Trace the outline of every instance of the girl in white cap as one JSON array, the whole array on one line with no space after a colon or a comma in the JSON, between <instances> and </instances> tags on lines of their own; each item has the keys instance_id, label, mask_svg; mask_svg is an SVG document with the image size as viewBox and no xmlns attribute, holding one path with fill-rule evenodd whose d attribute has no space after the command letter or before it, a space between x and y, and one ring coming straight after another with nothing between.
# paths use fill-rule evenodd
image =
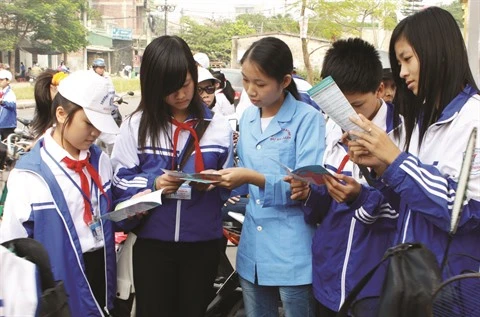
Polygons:
<instances>
[{"instance_id":1,"label":"girl in white cap","mask_svg":"<svg viewBox=\"0 0 480 317\"><path fill-rule=\"evenodd\" d=\"M71 74L59 83L58 92L53 101L54 114L54 126L46 131L29 153L22 157L9 175L7 196L3 221L0 231L0 242L23 237L28 237L40 241L49 254L55 280L63 280L65 287L72 316L105 316L113 308L116 286L116 264L114 244L114 230L111 222L104 222L100 217L112 209L111 185L112 169L109 159L94 143L100 132L114 133L118 132L118 128L111 115L111 105L113 94L106 80L92 72L81 71Z\"/></svg>"},{"instance_id":2,"label":"girl in white cap","mask_svg":"<svg viewBox=\"0 0 480 317\"><path fill-rule=\"evenodd\" d=\"M213 76L208 69L198 66L198 86L197 90L203 101L212 111L217 112L225 116L227 116L235 113L234 105L229 102L223 93L217 94L216 91L216 84L221 82Z\"/></svg>"}]
</instances>

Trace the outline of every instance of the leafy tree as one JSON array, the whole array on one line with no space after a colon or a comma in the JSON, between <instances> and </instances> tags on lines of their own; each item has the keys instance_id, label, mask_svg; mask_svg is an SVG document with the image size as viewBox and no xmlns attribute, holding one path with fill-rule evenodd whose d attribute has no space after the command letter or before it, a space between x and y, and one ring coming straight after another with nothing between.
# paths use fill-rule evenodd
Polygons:
<instances>
[{"instance_id":1,"label":"leafy tree","mask_svg":"<svg viewBox=\"0 0 480 317\"><path fill-rule=\"evenodd\" d=\"M422 0L404 0L403 8L402 8L401 12L406 16L411 15L415 13L420 10L423 6L422 2L424 1Z\"/></svg>"},{"instance_id":2,"label":"leafy tree","mask_svg":"<svg viewBox=\"0 0 480 317\"><path fill-rule=\"evenodd\" d=\"M249 26L255 29L256 33L282 32L289 33L299 33L299 26L298 22L289 15L278 15L271 17L266 17L261 14L242 14L236 17L236 21L242 21Z\"/></svg>"},{"instance_id":3,"label":"leafy tree","mask_svg":"<svg viewBox=\"0 0 480 317\"><path fill-rule=\"evenodd\" d=\"M231 50L231 38L234 36L241 36L255 33L254 29L241 20L233 21L210 21L210 23L204 24L200 24L188 17L183 17L181 21L182 27L181 36L189 45L192 51L205 53L213 60L221 61L227 64L230 62Z\"/></svg>"},{"instance_id":4,"label":"leafy tree","mask_svg":"<svg viewBox=\"0 0 480 317\"><path fill-rule=\"evenodd\" d=\"M84 0L57 0L53 1L37 0L1 0L0 5L0 50L12 51L15 52L20 42L24 39L38 40L48 49L63 52L70 52L79 50L87 45L86 32L81 20L82 13L87 9L88 3ZM13 53L9 63L14 66L14 55Z\"/></svg>"}]
</instances>

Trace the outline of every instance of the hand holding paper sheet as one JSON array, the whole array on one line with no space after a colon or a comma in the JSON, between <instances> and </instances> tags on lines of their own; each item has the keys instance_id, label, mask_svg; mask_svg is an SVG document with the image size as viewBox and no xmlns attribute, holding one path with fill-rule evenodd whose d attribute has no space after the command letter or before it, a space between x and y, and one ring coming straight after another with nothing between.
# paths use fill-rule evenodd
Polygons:
<instances>
[{"instance_id":1,"label":"hand holding paper sheet","mask_svg":"<svg viewBox=\"0 0 480 317\"><path fill-rule=\"evenodd\" d=\"M163 172L170 176L181 179L182 180L193 182L203 183L208 184L212 184L217 183L221 181L221 175L209 173L187 173L162 169Z\"/></svg>"},{"instance_id":2,"label":"hand holding paper sheet","mask_svg":"<svg viewBox=\"0 0 480 317\"><path fill-rule=\"evenodd\" d=\"M145 212L162 204L162 189L147 194L135 197L120 203L116 206L115 211L110 212L100 217L104 220L107 219L116 222L123 220L129 217L134 216L139 213Z\"/></svg>"},{"instance_id":3,"label":"hand holding paper sheet","mask_svg":"<svg viewBox=\"0 0 480 317\"><path fill-rule=\"evenodd\" d=\"M281 166L285 171L287 175L291 176L295 179L307 183L312 183L310 184L321 185L325 183L323 179L324 175L329 175L335 178L329 170L320 165L312 165L306 166L293 170L276 160L272 159L275 162Z\"/></svg>"},{"instance_id":4,"label":"hand holding paper sheet","mask_svg":"<svg viewBox=\"0 0 480 317\"><path fill-rule=\"evenodd\" d=\"M342 130L347 132L351 130L362 131L358 126L351 122L349 118L352 117L360 118L341 91L335 82L332 77L328 76L318 84L311 88L308 92L311 97L330 118L340 126Z\"/></svg>"}]
</instances>

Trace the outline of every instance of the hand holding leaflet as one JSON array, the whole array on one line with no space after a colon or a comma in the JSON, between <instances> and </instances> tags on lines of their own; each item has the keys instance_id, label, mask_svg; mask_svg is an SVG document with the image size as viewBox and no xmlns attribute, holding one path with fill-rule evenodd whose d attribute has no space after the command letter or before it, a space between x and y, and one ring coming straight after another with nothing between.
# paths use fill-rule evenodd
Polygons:
<instances>
[{"instance_id":1,"label":"hand holding leaflet","mask_svg":"<svg viewBox=\"0 0 480 317\"><path fill-rule=\"evenodd\" d=\"M186 173L182 172L163 169L162 170L163 172L170 176L181 179L182 180L207 184L212 184L217 183L221 181L221 175L209 173Z\"/></svg>"},{"instance_id":2,"label":"hand holding leaflet","mask_svg":"<svg viewBox=\"0 0 480 317\"><path fill-rule=\"evenodd\" d=\"M319 83L310 89L308 92L311 97L330 118L340 126L342 130L347 132L352 130L363 131L358 126L351 122L350 117L360 118L341 91L331 76L328 76ZM356 137L350 136L353 140Z\"/></svg>"},{"instance_id":3,"label":"hand holding leaflet","mask_svg":"<svg viewBox=\"0 0 480 317\"><path fill-rule=\"evenodd\" d=\"M291 176L295 179L307 183L312 183L310 184L320 185L324 184L324 178L323 180L324 175L328 175L336 179L334 175L324 167L320 165L312 165L306 166L293 170L276 160L272 159L275 162L281 166L285 171L287 175Z\"/></svg>"},{"instance_id":4,"label":"hand holding leaflet","mask_svg":"<svg viewBox=\"0 0 480 317\"><path fill-rule=\"evenodd\" d=\"M107 219L116 222L123 220L131 216L135 216L136 214L144 212L163 204L162 203L162 197L161 197L163 189L161 189L144 195L138 196L122 202L117 205L114 211L108 213L100 217L104 220Z\"/></svg>"}]
</instances>

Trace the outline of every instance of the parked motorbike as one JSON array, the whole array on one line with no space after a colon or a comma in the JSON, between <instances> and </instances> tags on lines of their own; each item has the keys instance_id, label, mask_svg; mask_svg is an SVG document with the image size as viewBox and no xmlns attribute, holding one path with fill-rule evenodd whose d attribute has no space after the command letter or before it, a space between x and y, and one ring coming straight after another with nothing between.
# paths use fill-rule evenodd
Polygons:
<instances>
[{"instance_id":1,"label":"parked motorbike","mask_svg":"<svg viewBox=\"0 0 480 317\"><path fill-rule=\"evenodd\" d=\"M112 151L116 135L111 134L107 134L103 133L97 138L96 144L106 153L110 156ZM114 100L114 108L111 114L118 126L120 126L123 120L122 116L118 107L123 104L129 104L124 99L125 96L134 96L134 91L129 91Z\"/></svg>"}]
</instances>

